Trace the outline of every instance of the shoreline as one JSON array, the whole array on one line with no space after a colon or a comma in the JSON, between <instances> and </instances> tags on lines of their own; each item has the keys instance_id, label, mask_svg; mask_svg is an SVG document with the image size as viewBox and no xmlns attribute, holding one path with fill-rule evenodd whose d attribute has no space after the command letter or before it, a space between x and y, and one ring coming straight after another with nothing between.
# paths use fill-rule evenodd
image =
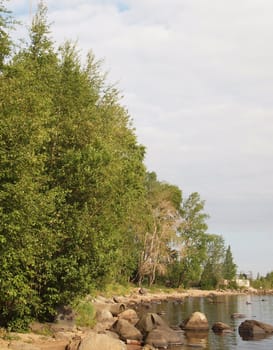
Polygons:
<instances>
[{"instance_id":1,"label":"shoreline","mask_svg":"<svg viewBox=\"0 0 273 350\"><path fill-rule=\"evenodd\" d=\"M128 305L132 304L145 303L156 301L172 300L182 300L189 297L212 297L234 295L273 295L273 290L259 290L252 288L241 290L211 290L191 289L183 290L179 291L175 290L168 292L158 290L153 292L148 289L144 289L144 293L140 293L140 288L136 288L129 294L124 296L112 297L117 302L122 303ZM104 299L108 299L107 297Z\"/></svg>"},{"instance_id":2,"label":"shoreline","mask_svg":"<svg viewBox=\"0 0 273 350\"><path fill-rule=\"evenodd\" d=\"M90 295L85 298L95 305L111 305L117 306L122 305L126 308L132 308L138 304L147 304L160 301L175 300L180 301L190 297L195 298L210 298L212 302L216 298L220 296L239 295L273 295L273 290L257 290L252 288L247 290L202 290L198 289L178 290L171 290L165 291L160 289L153 291L141 288L133 288L128 294L116 296L112 295L107 297L100 295L92 299ZM27 333L7 332L4 337L2 333L0 336L0 349L7 350L17 349L28 345L31 350L58 350L71 349L66 347L72 340L78 337L84 337L89 333L97 333L96 329L73 326L70 323L57 322L53 324L54 334L50 335L42 334L41 330L45 329L41 323L40 327L40 332L34 332L34 330ZM128 344L127 349L131 349Z\"/></svg>"}]
</instances>

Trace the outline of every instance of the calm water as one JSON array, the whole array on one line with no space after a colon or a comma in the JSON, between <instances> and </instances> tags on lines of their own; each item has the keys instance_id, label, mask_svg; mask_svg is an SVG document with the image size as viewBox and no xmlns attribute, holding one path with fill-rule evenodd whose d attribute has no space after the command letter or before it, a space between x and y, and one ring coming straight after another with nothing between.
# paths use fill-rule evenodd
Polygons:
<instances>
[{"instance_id":1,"label":"calm water","mask_svg":"<svg viewBox=\"0 0 273 350\"><path fill-rule=\"evenodd\" d=\"M188 345L170 347L171 350L186 350L200 347L206 350L247 350L251 349L260 350L273 350L273 335L264 339L256 340L243 340L238 333L238 326L246 319L252 319L273 325L273 296L248 296L242 295L240 296L222 296L217 298L215 303L210 303L207 298L187 298L181 303L170 301L152 304L150 309L146 310L148 312L156 312L161 313L163 318L172 326L177 326L193 312L198 311L203 312L207 317L210 327L216 322L223 322L231 326L234 330L234 332L221 335L214 334L212 330L202 335L190 334L185 333ZM234 313L246 314L246 318L236 319L232 319L230 315Z\"/></svg>"}]
</instances>

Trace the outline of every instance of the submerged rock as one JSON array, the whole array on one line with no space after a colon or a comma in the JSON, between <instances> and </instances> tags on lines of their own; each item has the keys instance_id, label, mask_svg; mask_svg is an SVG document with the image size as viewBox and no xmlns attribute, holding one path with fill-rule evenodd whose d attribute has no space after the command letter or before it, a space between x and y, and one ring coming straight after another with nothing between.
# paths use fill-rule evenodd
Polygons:
<instances>
[{"instance_id":1,"label":"submerged rock","mask_svg":"<svg viewBox=\"0 0 273 350\"><path fill-rule=\"evenodd\" d=\"M224 323L220 322L217 322L213 324L212 329L215 333L230 332L232 332L232 330L230 326Z\"/></svg>"},{"instance_id":2,"label":"submerged rock","mask_svg":"<svg viewBox=\"0 0 273 350\"><path fill-rule=\"evenodd\" d=\"M264 336L273 334L273 325L254 320L246 320L240 324L239 329L239 333L243 338L247 338L250 339L253 337L260 336Z\"/></svg>"}]
</instances>

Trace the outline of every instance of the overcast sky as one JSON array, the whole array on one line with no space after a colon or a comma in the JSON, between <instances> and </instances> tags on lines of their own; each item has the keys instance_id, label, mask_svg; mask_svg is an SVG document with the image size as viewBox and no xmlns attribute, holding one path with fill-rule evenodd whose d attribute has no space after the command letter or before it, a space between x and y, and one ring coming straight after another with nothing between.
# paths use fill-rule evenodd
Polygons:
<instances>
[{"instance_id":1,"label":"overcast sky","mask_svg":"<svg viewBox=\"0 0 273 350\"><path fill-rule=\"evenodd\" d=\"M91 48L98 59L104 59L103 69L109 71L108 81L117 83L124 96L122 103L127 107L134 123L139 142L146 146L146 164L149 171L155 171L160 179L179 186L185 195L197 191L206 202L206 212L210 215L208 232L223 235L226 245L230 245L239 270L265 274L273 270L273 185L273 0L267 0L57 0L47 0L49 20L52 24L52 37L57 44L68 40L77 41L83 55ZM24 24L29 23L30 3L34 14L37 1L11 0L7 5Z\"/></svg>"}]
</instances>

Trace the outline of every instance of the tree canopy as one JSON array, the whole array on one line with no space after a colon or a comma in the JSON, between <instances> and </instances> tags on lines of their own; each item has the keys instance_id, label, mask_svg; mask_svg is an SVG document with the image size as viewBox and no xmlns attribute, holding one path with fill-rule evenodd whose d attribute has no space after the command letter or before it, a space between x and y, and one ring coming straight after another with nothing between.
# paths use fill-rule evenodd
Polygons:
<instances>
[{"instance_id":1,"label":"tree canopy","mask_svg":"<svg viewBox=\"0 0 273 350\"><path fill-rule=\"evenodd\" d=\"M84 295L94 288L99 288L112 281L123 282L133 281L153 283L172 279L174 285L199 283L208 255L212 256L212 237L208 237L206 220L208 216L204 211L204 202L196 192L184 199L179 187L158 180L156 174L148 172L144 164L145 147L138 143L131 117L121 102L119 91L108 83L100 65L91 51L87 56L84 63L73 43L67 42L57 49L50 36L50 27L47 22L47 9L41 2L29 32L29 40L13 54L9 30L11 21L8 12L0 0L0 202L0 326L7 326L12 329L26 328L31 319L52 320L58 306L70 303L73 299Z\"/></svg>"}]
</instances>

